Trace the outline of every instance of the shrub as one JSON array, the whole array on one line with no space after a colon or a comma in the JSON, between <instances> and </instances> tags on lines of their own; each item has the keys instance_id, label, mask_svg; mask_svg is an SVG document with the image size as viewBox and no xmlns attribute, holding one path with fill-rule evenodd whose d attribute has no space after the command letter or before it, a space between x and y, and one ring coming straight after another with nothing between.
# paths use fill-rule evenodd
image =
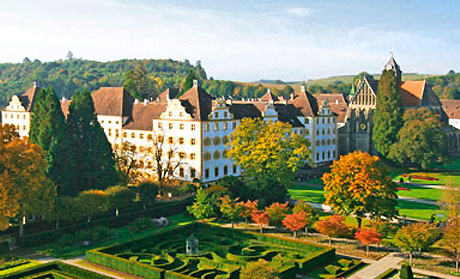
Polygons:
<instances>
[{"instance_id":1,"label":"shrub","mask_svg":"<svg viewBox=\"0 0 460 279\"><path fill-rule=\"evenodd\" d=\"M270 223L276 226L280 226L282 221L285 217L289 210L288 206L288 202L284 203L274 202L276 203L272 203L269 207L266 207L266 211L269 217L270 221Z\"/></svg>"},{"instance_id":2,"label":"shrub","mask_svg":"<svg viewBox=\"0 0 460 279\"><path fill-rule=\"evenodd\" d=\"M338 266L332 265L327 265L325 268L325 269L328 273L336 275L337 274L341 271L342 268Z\"/></svg>"},{"instance_id":3,"label":"shrub","mask_svg":"<svg viewBox=\"0 0 460 279\"><path fill-rule=\"evenodd\" d=\"M400 275L400 279L413 279L414 277L413 275L411 266L406 264L404 264L401 266Z\"/></svg>"},{"instance_id":4,"label":"shrub","mask_svg":"<svg viewBox=\"0 0 460 279\"><path fill-rule=\"evenodd\" d=\"M338 262L341 266L345 268L349 268L353 263L353 261L346 259L342 259L344 258L340 259L339 258Z\"/></svg>"}]
</instances>

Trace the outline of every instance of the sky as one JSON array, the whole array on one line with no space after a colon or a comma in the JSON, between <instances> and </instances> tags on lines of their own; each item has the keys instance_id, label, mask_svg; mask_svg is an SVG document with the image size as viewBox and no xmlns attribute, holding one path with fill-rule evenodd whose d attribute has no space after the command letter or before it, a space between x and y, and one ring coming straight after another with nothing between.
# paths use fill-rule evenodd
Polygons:
<instances>
[{"instance_id":1,"label":"sky","mask_svg":"<svg viewBox=\"0 0 460 279\"><path fill-rule=\"evenodd\" d=\"M201 0L188 1L172 0L167 1L139 0L81 0L77 1L55 0L26 1L22 0L0 0L0 62L21 62L24 57L46 61L64 59L69 50L78 58L105 61L126 58L142 58L200 61L208 75L216 79L251 81L262 79L305 80L336 75L356 74L360 72L379 73L390 56L391 51L405 73L446 73L451 69L460 71L460 0L361 0L311 0L307 1L291 0L280 1L254 0L205 1Z\"/></svg>"}]
</instances>

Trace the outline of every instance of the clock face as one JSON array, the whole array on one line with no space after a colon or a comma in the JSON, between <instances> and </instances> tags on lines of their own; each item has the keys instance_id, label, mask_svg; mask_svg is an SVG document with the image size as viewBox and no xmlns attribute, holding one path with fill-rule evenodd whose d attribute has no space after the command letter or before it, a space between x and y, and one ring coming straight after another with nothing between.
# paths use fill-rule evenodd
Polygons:
<instances>
[{"instance_id":1,"label":"clock face","mask_svg":"<svg viewBox=\"0 0 460 279\"><path fill-rule=\"evenodd\" d=\"M363 130L365 130L367 126L366 127L366 123L365 125L364 123L360 125L360 129Z\"/></svg>"}]
</instances>

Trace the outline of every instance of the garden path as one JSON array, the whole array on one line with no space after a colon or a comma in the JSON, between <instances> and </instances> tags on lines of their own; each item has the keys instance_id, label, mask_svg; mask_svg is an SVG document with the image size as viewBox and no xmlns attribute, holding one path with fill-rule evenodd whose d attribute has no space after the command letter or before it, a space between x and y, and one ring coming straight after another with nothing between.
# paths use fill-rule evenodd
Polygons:
<instances>
[{"instance_id":1,"label":"garden path","mask_svg":"<svg viewBox=\"0 0 460 279\"><path fill-rule=\"evenodd\" d=\"M399 263L403 260L400 256L400 253L389 253L389 254L377 261L372 262L372 263L363 269L359 271L353 275L352 279L366 279L375 278L387 270L391 268L399 268Z\"/></svg>"}]
</instances>

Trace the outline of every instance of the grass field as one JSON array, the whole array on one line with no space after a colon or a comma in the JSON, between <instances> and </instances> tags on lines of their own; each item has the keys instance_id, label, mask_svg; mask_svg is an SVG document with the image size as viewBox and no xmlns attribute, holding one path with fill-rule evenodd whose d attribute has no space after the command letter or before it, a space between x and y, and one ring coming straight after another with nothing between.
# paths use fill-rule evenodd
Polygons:
<instances>
[{"instance_id":1,"label":"grass field","mask_svg":"<svg viewBox=\"0 0 460 279\"><path fill-rule=\"evenodd\" d=\"M323 193L324 193L322 189L318 187L310 186L300 184L296 184L292 188L288 190L289 194L293 199L309 201L310 202L319 203L323 203L325 200Z\"/></svg>"},{"instance_id":2,"label":"grass field","mask_svg":"<svg viewBox=\"0 0 460 279\"><path fill-rule=\"evenodd\" d=\"M439 201L441 197L442 193L442 191L443 190L426 187L415 185L401 185L401 187L404 187L410 189L408 190L401 190L397 191L398 196L408 197L433 201Z\"/></svg>"},{"instance_id":3,"label":"grass field","mask_svg":"<svg viewBox=\"0 0 460 279\"><path fill-rule=\"evenodd\" d=\"M455 185L460 185L460 172L410 172L406 172L403 174L413 175L417 175L437 178L439 179L438 181L434 181L419 179L412 178L410 182L411 183L420 184L439 185L443 185L447 183L452 183ZM399 181L401 177L402 178L407 182L406 178L402 177L402 175L395 175L397 176L393 176L394 180Z\"/></svg>"},{"instance_id":4,"label":"grass field","mask_svg":"<svg viewBox=\"0 0 460 279\"><path fill-rule=\"evenodd\" d=\"M424 204L415 202L402 200L398 200L398 204L399 214L401 216L405 215L410 218L420 219L425 220L429 220L432 214L441 214L446 217L446 211L439 208L439 206L435 205ZM436 219L440 219L437 216Z\"/></svg>"}]
</instances>

